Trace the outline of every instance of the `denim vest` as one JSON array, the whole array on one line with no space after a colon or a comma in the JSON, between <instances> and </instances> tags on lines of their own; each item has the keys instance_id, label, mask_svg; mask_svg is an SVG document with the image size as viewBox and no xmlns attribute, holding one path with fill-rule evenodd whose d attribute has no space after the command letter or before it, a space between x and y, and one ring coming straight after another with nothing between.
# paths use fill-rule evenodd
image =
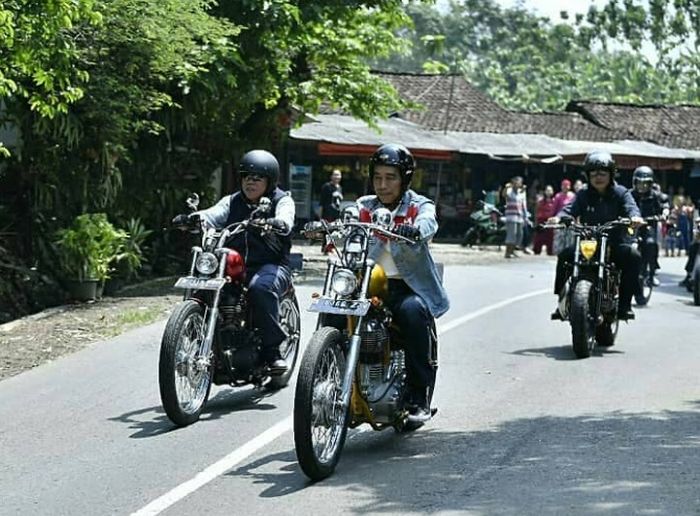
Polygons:
<instances>
[{"instance_id":1,"label":"denim vest","mask_svg":"<svg viewBox=\"0 0 700 516\"><path fill-rule=\"evenodd\" d=\"M395 224L407 223L414 225L420 230L421 240L415 244L402 244L396 243L391 245L391 254L402 279L426 304L432 315L437 318L447 312L449 308L449 301L445 290L441 283L440 276L429 249L428 242L437 231L438 226L435 214L435 204L427 198L418 194L411 190L407 190L403 196L394 219ZM367 195L356 200L360 211L360 221L369 222L373 211L383 206L376 195ZM380 255L385 242L374 236L370 243L369 258L376 261Z\"/></svg>"}]
</instances>

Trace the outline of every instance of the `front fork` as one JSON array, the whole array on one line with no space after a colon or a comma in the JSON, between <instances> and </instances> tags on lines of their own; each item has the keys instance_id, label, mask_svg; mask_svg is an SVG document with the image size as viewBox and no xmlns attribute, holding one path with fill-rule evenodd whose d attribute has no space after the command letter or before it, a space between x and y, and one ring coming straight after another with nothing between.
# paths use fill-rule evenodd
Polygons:
<instances>
[{"instance_id":1,"label":"front fork","mask_svg":"<svg viewBox=\"0 0 700 516\"><path fill-rule=\"evenodd\" d=\"M364 317L358 317L350 340L343 380L341 397L342 409L344 410L349 406L351 397L353 383L356 367L358 361L361 344L361 338L360 333L363 320ZM368 290L373 264L368 264L365 268L361 290L363 299Z\"/></svg>"},{"instance_id":2,"label":"front fork","mask_svg":"<svg viewBox=\"0 0 700 516\"><path fill-rule=\"evenodd\" d=\"M198 358L204 361L207 368L211 362L211 354L219 313L219 304L223 287L215 291L211 306L208 312L206 331L205 337L200 349L200 352ZM225 273L226 259L224 252L224 256L220 257L220 264L217 277L223 278Z\"/></svg>"}]
</instances>

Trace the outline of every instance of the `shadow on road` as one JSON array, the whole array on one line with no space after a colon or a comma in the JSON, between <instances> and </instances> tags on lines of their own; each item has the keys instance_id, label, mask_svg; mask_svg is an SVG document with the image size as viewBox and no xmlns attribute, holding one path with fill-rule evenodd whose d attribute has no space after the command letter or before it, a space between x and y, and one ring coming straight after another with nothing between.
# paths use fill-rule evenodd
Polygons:
<instances>
[{"instance_id":1,"label":"shadow on road","mask_svg":"<svg viewBox=\"0 0 700 516\"><path fill-rule=\"evenodd\" d=\"M571 361L578 360L573 351L571 344L567 344L563 346L558 346L538 348L531 348L516 350L506 354L525 356L543 356L560 361ZM596 347L591 354L592 357L601 357L605 355L624 354L624 351L614 348L606 348Z\"/></svg>"},{"instance_id":2,"label":"shadow on road","mask_svg":"<svg viewBox=\"0 0 700 516\"><path fill-rule=\"evenodd\" d=\"M214 397L209 399L202 412L200 419L196 424L204 423L221 418L230 413L252 410L267 411L277 409L276 405L269 403L263 403L264 399L274 396L275 392L249 388L241 390L223 389L216 393ZM131 411L109 419L109 420L128 424L131 429L138 430L128 437L132 438L143 438L154 437L177 429L178 427L172 423L163 410L161 405Z\"/></svg>"},{"instance_id":3,"label":"shadow on road","mask_svg":"<svg viewBox=\"0 0 700 516\"><path fill-rule=\"evenodd\" d=\"M616 412L591 416L567 417L539 417L506 422L489 431L464 432L426 429L407 435L368 432L347 443L335 476L311 486L294 463L294 451L272 454L228 474L252 477L255 483L270 486L261 493L263 497L285 496L306 487L326 499L329 512L424 514L437 512L486 515L557 514L697 514L700 476L700 402L694 402L688 410L633 414ZM342 491L341 505L334 503L333 494Z\"/></svg>"}]
</instances>

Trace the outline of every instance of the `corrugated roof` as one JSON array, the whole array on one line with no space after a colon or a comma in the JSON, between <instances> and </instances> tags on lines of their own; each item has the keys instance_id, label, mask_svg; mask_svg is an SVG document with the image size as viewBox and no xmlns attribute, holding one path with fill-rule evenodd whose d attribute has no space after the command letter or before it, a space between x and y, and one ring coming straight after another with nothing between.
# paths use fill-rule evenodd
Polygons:
<instances>
[{"instance_id":1,"label":"corrugated roof","mask_svg":"<svg viewBox=\"0 0 700 516\"><path fill-rule=\"evenodd\" d=\"M341 115L315 115L315 120L291 131L291 137L295 139L350 145L378 145L389 142L400 142L412 149L439 150L471 154L477 154L508 158L527 159L531 157L552 161L570 156L579 156L595 149L606 150L615 155L626 156L653 157L663 159L700 159L700 151L669 148L646 142L632 141L598 142L579 140L567 140L539 134L524 134L520 133L504 134L481 132L447 131L447 133L428 129L407 121L394 118L379 122L379 132L373 129L363 122L349 116Z\"/></svg>"}]
</instances>

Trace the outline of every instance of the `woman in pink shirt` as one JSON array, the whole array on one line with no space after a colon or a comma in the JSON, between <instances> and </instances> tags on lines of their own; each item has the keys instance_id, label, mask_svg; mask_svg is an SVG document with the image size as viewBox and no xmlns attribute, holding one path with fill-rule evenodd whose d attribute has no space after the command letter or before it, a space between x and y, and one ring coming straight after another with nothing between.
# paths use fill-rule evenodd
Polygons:
<instances>
[{"instance_id":1,"label":"woman in pink shirt","mask_svg":"<svg viewBox=\"0 0 700 516\"><path fill-rule=\"evenodd\" d=\"M576 195L571 189L571 181L567 179L561 181L561 191L554 196L553 205L553 211L555 216L567 205L571 203L575 199ZM573 244L571 233L565 229L559 229L554 234L554 246L553 244L554 253L557 254L570 245Z\"/></svg>"}]
</instances>

